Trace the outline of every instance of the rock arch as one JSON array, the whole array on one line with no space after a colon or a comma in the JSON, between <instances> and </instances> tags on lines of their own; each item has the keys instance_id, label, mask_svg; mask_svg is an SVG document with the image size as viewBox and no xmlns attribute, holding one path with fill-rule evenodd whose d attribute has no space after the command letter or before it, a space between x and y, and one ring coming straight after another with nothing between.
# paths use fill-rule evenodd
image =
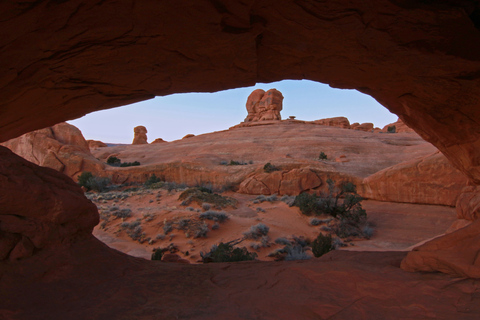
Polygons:
<instances>
[{"instance_id":1,"label":"rock arch","mask_svg":"<svg viewBox=\"0 0 480 320\"><path fill-rule=\"evenodd\" d=\"M409 0L336 1L276 0L123 1L119 2L94 0L40 1L8 1L0 3L2 18L0 22L0 142L33 130L78 117L93 111L120 106L159 95L195 91L208 92L284 79L308 79L329 84L333 87L355 89L372 96L445 154L450 161L468 177L473 185L480 185L480 9L476 0L413 1ZM21 192L22 188L9 188L9 183L25 184L35 171L42 172L40 184L54 183L50 175L73 190L70 196L81 202L81 191L51 172L22 162L11 154L2 150L2 193L0 203L9 212L0 212L0 231L15 254L14 260L34 254L42 247L65 245L88 234L96 220L94 209L87 208L89 218L77 226L69 218L45 217L18 211L21 197L8 196L9 192ZM412 270L437 270L480 278L479 263L472 258L443 261L435 258L435 251L449 241L472 242L478 237L479 224L473 223L464 236L459 233L428 247L428 260L414 254ZM469 254L475 255L480 248L469 248ZM47 200L42 212L49 213ZM62 236L54 241L50 238L58 234ZM4 232L21 235L5 236ZM18 170L19 176L8 170ZM39 230L49 231L41 235Z\"/></svg>"}]
</instances>

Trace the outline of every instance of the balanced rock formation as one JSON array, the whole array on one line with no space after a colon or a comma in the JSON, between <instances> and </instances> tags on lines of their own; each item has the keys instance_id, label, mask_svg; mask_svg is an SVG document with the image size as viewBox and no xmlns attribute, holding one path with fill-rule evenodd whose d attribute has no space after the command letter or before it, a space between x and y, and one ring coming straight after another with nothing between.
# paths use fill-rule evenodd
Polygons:
<instances>
[{"instance_id":1,"label":"balanced rock formation","mask_svg":"<svg viewBox=\"0 0 480 320\"><path fill-rule=\"evenodd\" d=\"M347 117L333 117L333 118L329 118L321 119L313 121L313 123L321 125L337 127L345 129L350 129L350 123Z\"/></svg>"},{"instance_id":2,"label":"balanced rock formation","mask_svg":"<svg viewBox=\"0 0 480 320\"><path fill-rule=\"evenodd\" d=\"M248 114L244 121L246 122L257 121L281 120L280 112L283 107L283 100L284 98L280 91L275 89L271 89L266 92L261 89L255 89L249 96L247 100L246 106Z\"/></svg>"},{"instance_id":3,"label":"balanced rock formation","mask_svg":"<svg viewBox=\"0 0 480 320\"><path fill-rule=\"evenodd\" d=\"M147 131L146 127L142 126L138 126L134 128L134 138L132 143L133 145L144 144L148 144L147 139Z\"/></svg>"},{"instance_id":4,"label":"balanced rock formation","mask_svg":"<svg viewBox=\"0 0 480 320\"><path fill-rule=\"evenodd\" d=\"M359 192L365 198L383 201L442 205L455 206L458 198L462 190L468 183L468 179L457 169L453 167L441 153L437 152L434 154L417 159L401 163L382 170L364 179Z\"/></svg>"},{"instance_id":5,"label":"balanced rock formation","mask_svg":"<svg viewBox=\"0 0 480 320\"><path fill-rule=\"evenodd\" d=\"M93 173L98 173L104 169L104 164L96 159L90 152L89 145L84 138L80 130L74 126L66 123L61 123L51 127L42 129L25 134L17 138L9 140L1 145L8 148L18 155L31 162L41 166L52 168L73 178L84 171L89 171Z\"/></svg>"}]
</instances>

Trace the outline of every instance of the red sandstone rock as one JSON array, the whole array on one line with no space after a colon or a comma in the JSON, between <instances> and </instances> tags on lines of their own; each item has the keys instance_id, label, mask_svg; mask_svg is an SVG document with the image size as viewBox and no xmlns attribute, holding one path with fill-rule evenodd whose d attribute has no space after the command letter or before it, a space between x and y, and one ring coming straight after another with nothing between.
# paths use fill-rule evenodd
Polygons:
<instances>
[{"instance_id":1,"label":"red sandstone rock","mask_svg":"<svg viewBox=\"0 0 480 320\"><path fill-rule=\"evenodd\" d=\"M393 134L394 133L410 133L415 132L414 130L409 127L400 119L399 119L395 122L387 125L380 131L383 132L387 133L389 132L388 129L391 128L392 131L395 126Z\"/></svg>"},{"instance_id":2,"label":"red sandstone rock","mask_svg":"<svg viewBox=\"0 0 480 320\"><path fill-rule=\"evenodd\" d=\"M189 134L185 135L182 139L186 139L191 138L196 136L193 134Z\"/></svg>"},{"instance_id":3,"label":"red sandstone rock","mask_svg":"<svg viewBox=\"0 0 480 320\"><path fill-rule=\"evenodd\" d=\"M68 177L49 168L40 167L21 158L4 147L0 147L0 181L0 208L0 235L0 257L14 261L30 257L39 249L61 243L68 242L81 235L90 235L93 228L98 222L98 213L95 205L85 197L81 188Z\"/></svg>"},{"instance_id":4,"label":"red sandstone rock","mask_svg":"<svg viewBox=\"0 0 480 320\"><path fill-rule=\"evenodd\" d=\"M341 163L345 162L349 162L349 158L348 160L347 157L344 155L342 155L338 157L334 160L337 162L341 162Z\"/></svg>"},{"instance_id":5,"label":"red sandstone rock","mask_svg":"<svg viewBox=\"0 0 480 320\"><path fill-rule=\"evenodd\" d=\"M409 252L406 258L402 261L401 266L403 270L414 272L418 271L429 272L443 272L458 277L465 277L480 278L480 261L478 254L480 251L480 220L478 219L466 227L433 240L422 245Z\"/></svg>"},{"instance_id":6,"label":"red sandstone rock","mask_svg":"<svg viewBox=\"0 0 480 320\"><path fill-rule=\"evenodd\" d=\"M88 143L89 149L95 149L105 147L107 147L107 144L103 143L102 141L92 140L87 140L86 142Z\"/></svg>"},{"instance_id":7,"label":"red sandstone rock","mask_svg":"<svg viewBox=\"0 0 480 320\"><path fill-rule=\"evenodd\" d=\"M134 138L132 144L133 145L144 144L148 144L147 139L147 129L143 126L138 126L134 128Z\"/></svg>"},{"instance_id":8,"label":"red sandstone rock","mask_svg":"<svg viewBox=\"0 0 480 320\"><path fill-rule=\"evenodd\" d=\"M283 96L280 91L275 89L271 89L266 92L261 89L255 89L249 96L247 100L246 106L248 114L244 121L246 122L257 121L262 121L281 120L280 112L283 107Z\"/></svg>"},{"instance_id":9,"label":"red sandstone rock","mask_svg":"<svg viewBox=\"0 0 480 320\"><path fill-rule=\"evenodd\" d=\"M359 193L365 198L384 201L417 203L436 204L454 206L461 191L468 181L462 173L453 167L443 155L437 152L431 155L399 164L380 171L364 179L362 188L359 188Z\"/></svg>"},{"instance_id":10,"label":"red sandstone rock","mask_svg":"<svg viewBox=\"0 0 480 320\"><path fill-rule=\"evenodd\" d=\"M79 129L67 123L61 123L52 127L38 130L8 141L2 144L7 147L20 156L38 165L51 168L63 173L73 178L85 170L97 174L104 169L104 164L91 155L89 146Z\"/></svg>"},{"instance_id":11,"label":"red sandstone rock","mask_svg":"<svg viewBox=\"0 0 480 320\"><path fill-rule=\"evenodd\" d=\"M355 123L350 126L350 129L363 131L367 132L371 132L372 131L374 127L373 123L366 123L358 124L360 123Z\"/></svg>"},{"instance_id":12,"label":"red sandstone rock","mask_svg":"<svg viewBox=\"0 0 480 320\"><path fill-rule=\"evenodd\" d=\"M165 143L166 141L161 138L159 138L155 139L155 140L150 143L152 144L161 143Z\"/></svg>"},{"instance_id":13,"label":"red sandstone rock","mask_svg":"<svg viewBox=\"0 0 480 320\"><path fill-rule=\"evenodd\" d=\"M313 121L313 123L321 125L332 126L341 128L345 129L349 129L350 128L350 124L349 120L345 117L335 117L333 118L327 118Z\"/></svg>"},{"instance_id":14,"label":"red sandstone rock","mask_svg":"<svg viewBox=\"0 0 480 320\"><path fill-rule=\"evenodd\" d=\"M458 219L464 219L472 221L480 218L480 186L467 186L461 191L457 199L456 206Z\"/></svg>"}]
</instances>

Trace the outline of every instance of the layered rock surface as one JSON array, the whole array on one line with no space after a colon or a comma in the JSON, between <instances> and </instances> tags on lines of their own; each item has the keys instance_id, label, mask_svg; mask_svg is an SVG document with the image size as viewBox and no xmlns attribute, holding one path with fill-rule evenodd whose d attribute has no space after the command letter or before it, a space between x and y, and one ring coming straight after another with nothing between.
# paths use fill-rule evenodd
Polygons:
<instances>
[{"instance_id":1,"label":"layered rock surface","mask_svg":"<svg viewBox=\"0 0 480 320\"><path fill-rule=\"evenodd\" d=\"M66 123L61 123L54 126L32 132L10 140L2 144L23 158L36 164L42 166L52 168L73 178L77 176L84 171L89 171L97 174L103 170L105 166L102 162L98 161L90 152L89 143L86 142L80 130L74 126ZM98 147L99 144L95 143ZM106 145L100 145L106 147Z\"/></svg>"},{"instance_id":2,"label":"layered rock surface","mask_svg":"<svg viewBox=\"0 0 480 320\"><path fill-rule=\"evenodd\" d=\"M148 144L147 139L147 129L143 126L138 126L134 128L134 138L132 142L133 145L144 144Z\"/></svg>"},{"instance_id":3,"label":"layered rock surface","mask_svg":"<svg viewBox=\"0 0 480 320\"><path fill-rule=\"evenodd\" d=\"M252 92L249 96L246 103L246 107L248 114L246 118L245 117L245 122L266 121L277 120L281 120L280 112L283 108L283 100L284 98L280 91L275 89L271 89L266 92L261 89L257 89Z\"/></svg>"}]
</instances>

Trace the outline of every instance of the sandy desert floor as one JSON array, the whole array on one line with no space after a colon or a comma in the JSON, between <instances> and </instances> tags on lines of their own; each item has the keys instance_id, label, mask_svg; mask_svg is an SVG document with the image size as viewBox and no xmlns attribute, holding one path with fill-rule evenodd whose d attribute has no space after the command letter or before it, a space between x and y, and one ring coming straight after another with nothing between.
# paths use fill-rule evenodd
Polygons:
<instances>
[{"instance_id":1,"label":"sandy desert floor","mask_svg":"<svg viewBox=\"0 0 480 320\"><path fill-rule=\"evenodd\" d=\"M256 252L259 260L274 260L268 254L284 246L274 242L278 238L288 238L301 237L313 240L320 232L322 226L312 226L309 221L313 218L301 214L297 207L291 207L278 197L275 201L259 201L256 196L229 192L222 194L237 200L236 206L227 206L216 211L225 212L230 218L222 223L204 220L209 230L206 236L197 238L185 231L175 229L175 222L185 218L202 223L197 217L206 210L194 202L184 206L178 198L182 191L159 189L140 189L136 191L114 191L102 194L92 194L88 195L99 208L101 221L94 231L94 235L110 247L133 256L150 259L153 248L164 248L172 244L178 248L177 254L182 258L194 263L201 261L200 252L208 252L212 245L241 238L251 226L262 223L269 227L268 241L244 240L239 246L246 246L249 251ZM372 238L368 240L351 239L341 250L370 251L406 251L416 244L444 233L456 219L454 207L394 203L366 200L361 203L367 212L368 220L374 227L375 231ZM131 225L139 225L143 234L141 242L132 239L132 233L127 227ZM118 218L113 214L122 211L131 213L129 218ZM172 231L165 234L164 225L172 222ZM218 226L216 230L214 224Z\"/></svg>"}]
</instances>

